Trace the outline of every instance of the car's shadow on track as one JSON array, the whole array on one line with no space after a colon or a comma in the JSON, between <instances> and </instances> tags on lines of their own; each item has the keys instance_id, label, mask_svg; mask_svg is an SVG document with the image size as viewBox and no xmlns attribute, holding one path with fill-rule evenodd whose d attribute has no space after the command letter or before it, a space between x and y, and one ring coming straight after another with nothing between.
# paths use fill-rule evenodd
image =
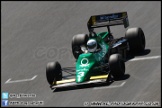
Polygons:
<instances>
[{"instance_id":1,"label":"car's shadow on track","mask_svg":"<svg viewBox=\"0 0 162 108\"><path fill-rule=\"evenodd\" d=\"M120 81L128 79L130 76L129 74L125 74L123 77L116 79L113 80L115 81Z\"/></svg>"},{"instance_id":2,"label":"car's shadow on track","mask_svg":"<svg viewBox=\"0 0 162 108\"><path fill-rule=\"evenodd\" d=\"M109 85L113 84L114 81L120 81L128 79L130 76L129 74L125 74L122 78L118 79L112 79L110 82L106 83L100 83L88 84L75 86L63 88L58 88L52 91L55 92L59 92L72 90L85 89L91 88L98 87L111 86Z\"/></svg>"},{"instance_id":3,"label":"car's shadow on track","mask_svg":"<svg viewBox=\"0 0 162 108\"><path fill-rule=\"evenodd\" d=\"M134 56L142 56L147 55L152 51L149 49L145 49L144 51L137 54Z\"/></svg>"},{"instance_id":4,"label":"car's shadow on track","mask_svg":"<svg viewBox=\"0 0 162 108\"><path fill-rule=\"evenodd\" d=\"M136 57L137 56L143 56L147 55L152 51L150 49L146 49L142 52L138 53L134 55L135 54L128 54L127 59L124 61L126 62Z\"/></svg>"}]
</instances>

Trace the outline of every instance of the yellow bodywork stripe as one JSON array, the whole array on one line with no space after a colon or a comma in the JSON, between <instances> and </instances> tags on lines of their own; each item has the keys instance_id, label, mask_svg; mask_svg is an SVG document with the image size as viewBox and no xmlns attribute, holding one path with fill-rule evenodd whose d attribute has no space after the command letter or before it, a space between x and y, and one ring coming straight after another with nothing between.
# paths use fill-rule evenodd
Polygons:
<instances>
[{"instance_id":1,"label":"yellow bodywork stripe","mask_svg":"<svg viewBox=\"0 0 162 108\"><path fill-rule=\"evenodd\" d=\"M57 81L56 84L60 84L64 83L73 82L76 80L74 79L67 79L69 80L65 80Z\"/></svg>"},{"instance_id":2,"label":"yellow bodywork stripe","mask_svg":"<svg viewBox=\"0 0 162 108\"><path fill-rule=\"evenodd\" d=\"M92 76L91 75L90 80L99 79L104 79L108 77L108 75L102 75L98 76ZM73 82L76 80L74 79L69 79L65 80L57 81L56 84L60 84L64 83Z\"/></svg>"},{"instance_id":3,"label":"yellow bodywork stripe","mask_svg":"<svg viewBox=\"0 0 162 108\"><path fill-rule=\"evenodd\" d=\"M108 77L108 75L102 75L98 76L94 76L90 77L90 80L95 79L104 79Z\"/></svg>"}]
</instances>

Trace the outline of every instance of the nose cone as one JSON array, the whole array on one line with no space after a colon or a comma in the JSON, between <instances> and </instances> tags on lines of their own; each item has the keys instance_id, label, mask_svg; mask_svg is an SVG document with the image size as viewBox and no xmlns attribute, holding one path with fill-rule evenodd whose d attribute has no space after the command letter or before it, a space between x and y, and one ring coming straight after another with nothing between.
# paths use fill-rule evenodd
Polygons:
<instances>
[{"instance_id":1,"label":"nose cone","mask_svg":"<svg viewBox=\"0 0 162 108\"><path fill-rule=\"evenodd\" d=\"M92 53L84 53L80 55L79 56L79 57L76 64L76 78L75 79L76 83L80 83L84 82L88 80L91 74L91 71L95 62L95 58L94 60L93 55Z\"/></svg>"},{"instance_id":2,"label":"nose cone","mask_svg":"<svg viewBox=\"0 0 162 108\"><path fill-rule=\"evenodd\" d=\"M84 78L78 77L77 77L76 81L77 83L81 83L84 82Z\"/></svg>"}]
</instances>

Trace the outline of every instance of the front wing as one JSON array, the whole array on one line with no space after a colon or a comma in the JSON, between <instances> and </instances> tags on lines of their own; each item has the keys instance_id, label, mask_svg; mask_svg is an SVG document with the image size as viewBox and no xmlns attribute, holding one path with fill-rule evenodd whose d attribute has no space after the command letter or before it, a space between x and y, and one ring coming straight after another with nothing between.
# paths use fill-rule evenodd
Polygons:
<instances>
[{"instance_id":1,"label":"front wing","mask_svg":"<svg viewBox=\"0 0 162 108\"><path fill-rule=\"evenodd\" d=\"M90 80L82 83L77 83L76 84L75 79L70 79L58 81L57 80L56 85L52 85L51 88L51 89L60 88L70 87L75 86L84 85L96 83L106 83L107 79L109 74L106 75L92 76L91 75Z\"/></svg>"}]
</instances>

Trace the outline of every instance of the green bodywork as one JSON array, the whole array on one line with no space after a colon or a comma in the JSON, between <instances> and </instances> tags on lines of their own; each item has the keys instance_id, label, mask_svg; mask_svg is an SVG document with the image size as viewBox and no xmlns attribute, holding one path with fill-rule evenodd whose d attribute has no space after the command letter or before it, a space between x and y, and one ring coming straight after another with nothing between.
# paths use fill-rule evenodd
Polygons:
<instances>
[{"instance_id":1,"label":"green bodywork","mask_svg":"<svg viewBox=\"0 0 162 108\"><path fill-rule=\"evenodd\" d=\"M81 83L89 80L92 75L96 75L100 73L101 71L101 69L99 68L95 68L103 64L104 62L105 64L105 60L104 58L107 52L108 52L109 46L106 42L105 44L104 38L107 37L108 33L109 32L100 32L102 33L98 33L96 38L92 38L95 39L96 39L96 40L100 46L101 48L102 49L98 52L92 53L87 52L89 53L84 53L80 54L77 60L76 65L76 78L75 78L77 83ZM92 39L91 37L90 39Z\"/></svg>"}]
</instances>

